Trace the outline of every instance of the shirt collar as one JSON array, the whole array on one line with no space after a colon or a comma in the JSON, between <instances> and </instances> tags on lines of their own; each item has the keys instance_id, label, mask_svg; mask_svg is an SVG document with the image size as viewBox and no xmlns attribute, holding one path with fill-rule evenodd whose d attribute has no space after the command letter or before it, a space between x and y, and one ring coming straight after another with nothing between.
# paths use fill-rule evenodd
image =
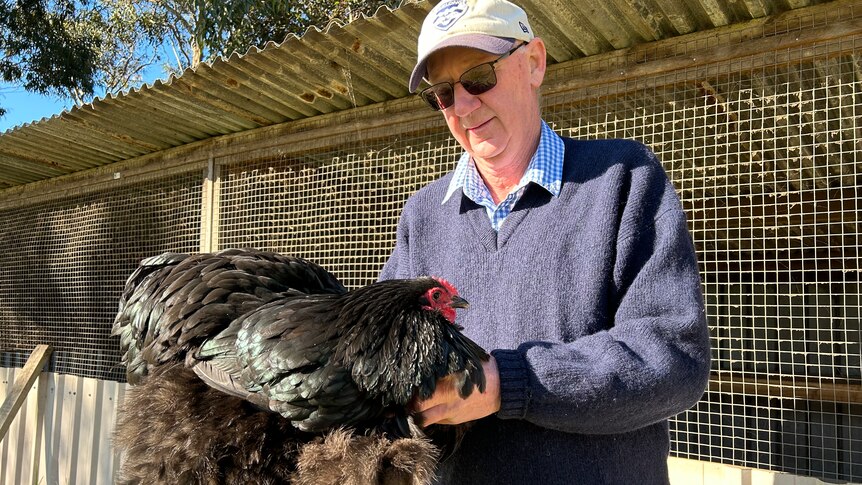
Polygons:
<instances>
[{"instance_id":1,"label":"shirt collar","mask_svg":"<svg viewBox=\"0 0 862 485\"><path fill-rule=\"evenodd\" d=\"M542 187L555 197L559 195L562 182L562 171L565 147L563 141L543 120L541 126L539 144L521 180L513 192L519 190L532 182ZM442 203L446 203L459 188L470 199L478 203L482 200L490 197L488 190L480 176L470 155L465 151L461 156L455 169Z\"/></svg>"}]
</instances>

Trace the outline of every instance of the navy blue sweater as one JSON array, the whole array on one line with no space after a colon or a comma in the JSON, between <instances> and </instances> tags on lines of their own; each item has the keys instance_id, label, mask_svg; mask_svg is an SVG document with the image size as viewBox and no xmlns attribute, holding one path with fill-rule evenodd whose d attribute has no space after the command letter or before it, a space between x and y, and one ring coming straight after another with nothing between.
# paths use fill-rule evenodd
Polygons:
<instances>
[{"instance_id":1,"label":"navy blue sweater","mask_svg":"<svg viewBox=\"0 0 862 485\"><path fill-rule=\"evenodd\" d=\"M471 304L457 316L467 335L495 355L501 374L502 408L496 415L474 422L456 455L440 465L440 484L667 484L667 459L669 448L667 418L691 407L702 396L709 374L709 342L695 253L682 209L673 188L652 152L642 144L626 140L578 141L567 138L562 190L556 198L537 185L530 185L498 233L493 230L484 209L459 193L441 205L451 174L420 190L406 202L398 228L396 247L379 278L386 279L432 275L447 278Z\"/></svg>"}]
</instances>

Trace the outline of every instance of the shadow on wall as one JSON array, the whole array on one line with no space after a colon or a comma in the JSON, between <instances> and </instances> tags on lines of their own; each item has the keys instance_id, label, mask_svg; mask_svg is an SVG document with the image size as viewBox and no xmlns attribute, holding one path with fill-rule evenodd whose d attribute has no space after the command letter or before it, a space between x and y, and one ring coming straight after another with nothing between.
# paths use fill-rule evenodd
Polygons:
<instances>
[{"instance_id":1,"label":"shadow on wall","mask_svg":"<svg viewBox=\"0 0 862 485\"><path fill-rule=\"evenodd\" d=\"M0 224L14 229L5 233L0 242L0 347L14 366L24 365L20 353L25 357L36 344L47 343L55 346L49 371L101 379L124 380L118 341L109 334L125 280L143 258L166 251L196 252L199 247L200 221L200 176L196 173L167 181L147 182L74 198L68 198L0 213Z\"/></svg>"},{"instance_id":2,"label":"shadow on wall","mask_svg":"<svg viewBox=\"0 0 862 485\"><path fill-rule=\"evenodd\" d=\"M837 403L806 400L795 400L783 406L781 419L777 421L775 453L777 468L788 471L803 470L827 483L862 483L862 449L857 445L862 439L862 404Z\"/></svg>"}]
</instances>

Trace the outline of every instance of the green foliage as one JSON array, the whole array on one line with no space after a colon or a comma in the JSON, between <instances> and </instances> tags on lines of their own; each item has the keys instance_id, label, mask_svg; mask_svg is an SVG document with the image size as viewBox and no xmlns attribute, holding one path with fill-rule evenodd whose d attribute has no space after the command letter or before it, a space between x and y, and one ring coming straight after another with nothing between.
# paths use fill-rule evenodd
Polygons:
<instances>
[{"instance_id":1,"label":"green foliage","mask_svg":"<svg viewBox=\"0 0 862 485\"><path fill-rule=\"evenodd\" d=\"M220 56L228 56L235 51L244 52L251 46L261 46L269 41L282 42L288 34L300 35L313 25L322 27L332 20L347 22L363 14L370 15L381 5L396 6L399 2L392 0L250 0L202 2L183 0L151 0L152 4L166 13L172 44L176 52L175 67L169 69L176 72L189 67L195 67L198 63L211 61Z\"/></svg>"},{"instance_id":2,"label":"green foliage","mask_svg":"<svg viewBox=\"0 0 862 485\"><path fill-rule=\"evenodd\" d=\"M102 0L88 8L80 9L71 28L82 35L99 39L95 53L93 82L106 93L117 93L139 85L143 82L142 73L149 66L159 61L158 49L166 32L167 16L148 3L134 0ZM83 93L70 88L69 94L78 105L82 104L90 93Z\"/></svg>"},{"instance_id":3,"label":"green foliage","mask_svg":"<svg viewBox=\"0 0 862 485\"><path fill-rule=\"evenodd\" d=\"M79 106L92 98L94 91L117 93L141 85L144 68L161 62L166 72L179 74L184 70L237 51L244 52L251 46L261 46L269 41L282 42L288 34L302 34L313 25L322 27L332 20L347 22L363 14L372 15L380 5L397 6L397 0L219 0L209 1L187 0L26 0L11 2L5 0L0 6L0 35L4 56L0 61L0 76L6 82L22 85L27 91L71 97ZM168 51L168 58L163 58L163 51Z\"/></svg>"},{"instance_id":4,"label":"green foliage","mask_svg":"<svg viewBox=\"0 0 862 485\"><path fill-rule=\"evenodd\" d=\"M24 0L15 2L3 1L0 5L0 44L3 54L0 64L0 76L5 82L23 85L26 90L43 94L59 94L73 89L83 93L92 94L94 87L94 77L96 66L96 53L100 47L100 38L71 28L76 10L72 2L49 2L42 0Z\"/></svg>"}]
</instances>

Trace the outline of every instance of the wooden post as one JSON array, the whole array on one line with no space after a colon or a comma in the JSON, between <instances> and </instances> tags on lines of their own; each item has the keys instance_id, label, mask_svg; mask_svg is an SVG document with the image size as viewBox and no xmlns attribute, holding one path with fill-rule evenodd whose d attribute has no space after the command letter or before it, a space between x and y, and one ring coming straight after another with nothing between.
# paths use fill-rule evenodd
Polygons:
<instances>
[{"instance_id":1,"label":"wooden post","mask_svg":"<svg viewBox=\"0 0 862 485\"><path fill-rule=\"evenodd\" d=\"M22 372L16 380L12 387L11 392L0 408L0 440L3 439L11 424L25 400L29 390L32 386L40 374L42 368L52 352L52 348L48 345L38 345L33 351L25 364Z\"/></svg>"},{"instance_id":2,"label":"wooden post","mask_svg":"<svg viewBox=\"0 0 862 485\"><path fill-rule=\"evenodd\" d=\"M200 247L200 253L212 252L218 250L218 235L221 175L220 177L220 165L214 158L212 150L211 149L208 161L208 165L202 187L201 224Z\"/></svg>"}]
</instances>

